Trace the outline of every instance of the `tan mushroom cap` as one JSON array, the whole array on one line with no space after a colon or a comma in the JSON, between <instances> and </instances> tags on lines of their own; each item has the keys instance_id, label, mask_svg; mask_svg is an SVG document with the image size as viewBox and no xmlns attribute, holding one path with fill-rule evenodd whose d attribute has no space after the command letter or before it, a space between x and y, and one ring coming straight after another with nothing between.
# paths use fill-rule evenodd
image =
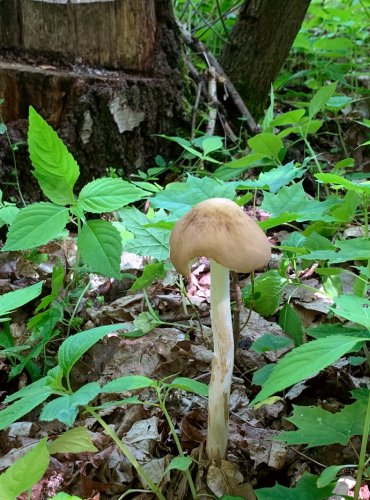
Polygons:
<instances>
[{"instance_id":1,"label":"tan mushroom cap","mask_svg":"<svg viewBox=\"0 0 370 500\"><path fill-rule=\"evenodd\" d=\"M190 264L195 258L203 256L212 259L221 265L231 270L239 272L250 272L267 264L271 257L271 248L266 236L257 223L253 220L233 201L222 198L211 198L196 205L184 216L177 222L172 232L170 240L170 259L176 270L185 276L190 273Z\"/></svg>"}]
</instances>

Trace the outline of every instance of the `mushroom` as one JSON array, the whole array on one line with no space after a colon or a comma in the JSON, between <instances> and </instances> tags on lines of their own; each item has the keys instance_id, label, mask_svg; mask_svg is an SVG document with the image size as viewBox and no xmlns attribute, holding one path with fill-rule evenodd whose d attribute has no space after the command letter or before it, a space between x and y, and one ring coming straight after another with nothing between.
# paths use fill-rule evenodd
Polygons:
<instances>
[{"instance_id":1,"label":"mushroom","mask_svg":"<svg viewBox=\"0 0 370 500\"><path fill-rule=\"evenodd\" d=\"M245 273L250 272L267 264L271 256L270 246L267 237L258 225L233 201L222 198L211 198L196 205L176 223L170 238L170 259L176 270L184 276L190 275L190 262L199 256L210 258L211 280L211 319L214 342L214 353L212 361L209 391L207 452L208 458L220 464L226 453L229 423L229 401L234 359L234 344L230 303L229 270Z\"/></svg>"}]
</instances>

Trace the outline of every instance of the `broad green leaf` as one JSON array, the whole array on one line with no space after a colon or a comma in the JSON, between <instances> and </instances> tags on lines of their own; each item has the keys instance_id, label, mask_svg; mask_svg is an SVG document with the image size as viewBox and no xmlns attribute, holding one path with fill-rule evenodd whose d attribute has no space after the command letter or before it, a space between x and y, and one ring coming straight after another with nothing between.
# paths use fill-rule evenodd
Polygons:
<instances>
[{"instance_id":1,"label":"broad green leaf","mask_svg":"<svg viewBox=\"0 0 370 500\"><path fill-rule=\"evenodd\" d=\"M0 411L0 430L2 430L28 413L35 408L44 401L54 392L46 388L45 388L33 393L26 397L23 397L17 401L11 404L4 409Z\"/></svg>"},{"instance_id":2,"label":"broad green leaf","mask_svg":"<svg viewBox=\"0 0 370 500\"><path fill-rule=\"evenodd\" d=\"M338 83L334 82L326 86L320 88L317 92L312 98L309 104L309 118L312 119L318 112L322 110L329 100L333 95L336 89L337 84Z\"/></svg>"},{"instance_id":3,"label":"broad green leaf","mask_svg":"<svg viewBox=\"0 0 370 500\"><path fill-rule=\"evenodd\" d=\"M253 385L257 385L262 386L263 384L268 378L272 372L275 366L275 363L271 363L265 365L259 369L256 370L253 374L252 381Z\"/></svg>"},{"instance_id":4,"label":"broad green leaf","mask_svg":"<svg viewBox=\"0 0 370 500\"><path fill-rule=\"evenodd\" d=\"M20 209L14 206L6 206L1 208L0 209L0 228L4 225L11 225Z\"/></svg>"},{"instance_id":5,"label":"broad green leaf","mask_svg":"<svg viewBox=\"0 0 370 500\"><path fill-rule=\"evenodd\" d=\"M290 431L285 431L278 435L276 439L283 441L290 445L304 444L310 447L321 446L338 443L346 446L353 435L362 435L364 424L367 404L360 400L350 405L346 405L343 409L335 413L325 410L320 407L312 406L297 406L293 405L293 415L287 418L288 421L296 426L298 430Z\"/></svg>"},{"instance_id":6,"label":"broad green leaf","mask_svg":"<svg viewBox=\"0 0 370 500\"><path fill-rule=\"evenodd\" d=\"M154 208L162 208L169 211L178 217L182 216L198 203L207 199L216 197L234 199L236 194L234 185L227 183L223 183L217 180L207 177L199 178L189 175L187 179L186 183L177 182L168 184L164 190L158 193L151 199L151 203Z\"/></svg>"},{"instance_id":7,"label":"broad green leaf","mask_svg":"<svg viewBox=\"0 0 370 500\"><path fill-rule=\"evenodd\" d=\"M153 314L149 311L143 311L136 317L134 321L134 325L135 329L140 330L144 334L148 333L158 326L161 322L158 316ZM130 336L132 336L132 332L130 332Z\"/></svg>"},{"instance_id":8,"label":"broad green leaf","mask_svg":"<svg viewBox=\"0 0 370 500\"><path fill-rule=\"evenodd\" d=\"M325 106L325 108L329 110L334 112L338 111L354 101L351 97L343 95L339 96L332 96L327 102Z\"/></svg>"},{"instance_id":9,"label":"broad green leaf","mask_svg":"<svg viewBox=\"0 0 370 500\"><path fill-rule=\"evenodd\" d=\"M68 221L69 217L69 212L67 208L56 205L50 203L40 202L31 205L19 211L10 227L5 245L2 249L2 251L22 250L34 248L43 245L60 236Z\"/></svg>"},{"instance_id":10,"label":"broad green leaf","mask_svg":"<svg viewBox=\"0 0 370 500\"><path fill-rule=\"evenodd\" d=\"M120 218L124 227L135 235L134 239L126 242L124 245L124 251L135 253L144 256L149 256L158 260L163 261L167 259L169 255L169 244L170 232L167 230L149 227L150 221L147 216L134 207L126 207L118 212Z\"/></svg>"},{"instance_id":11,"label":"broad green leaf","mask_svg":"<svg viewBox=\"0 0 370 500\"><path fill-rule=\"evenodd\" d=\"M43 476L49 466L50 456L46 444L46 438L44 438L33 448L30 451L20 458L2 474L0 476L0 498L3 500L14 500L22 493L32 488Z\"/></svg>"},{"instance_id":12,"label":"broad green leaf","mask_svg":"<svg viewBox=\"0 0 370 500\"><path fill-rule=\"evenodd\" d=\"M64 373L65 377L69 376L70 371L74 365L91 347L105 336L118 330L125 327L125 323L117 323L119 324L101 326L96 328L80 332L67 338L61 345L58 352L58 362Z\"/></svg>"},{"instance_id":13,"label":"broad green leaf","mask_svg":"<svg viewBox=\"0 0 370 500\"><path fill-rule=\"evenodd\" d=\"M304 115L306 110L302 109L297 109L279 115L274 118L271 122L271 125L275 126L279 126L299 123L301 119Z\"/></svg>"},{"instance_id":14,"label":"broad green leaf","mask_svg":"<svg viewBox=\"0 0 370 500\"><path fill-rule=\"evenodd\" d=\"M12 311L25 304L29 302L40 295L42 291L42 286L44 282L40 280L40 282L28 287L6 293L0 296L0 316L7 315Z\"/></svg>"},{"instance_id":15,"label":"broad green leaf","mask_svg":"<svg viewBox=\"0 0 370 500\"><path fill-rule=\"evenodd\" d=\"M158 262L160 263L149 264L144 267L143 273L141 277L137 278L131 287L129 291L137 291L147 287L156 279L161 279L165 277L166 273L164 266L164 262Z\"/></svg>"},{"instance_id":16,"label":"broad green leaf","mask_svg":"<svg viewBox=\"0 0 370 500\"><path fill-rule=\"evenodd\" d=\"M299 215L298 213L294 212L293 213L287 212L288 213L283 213L277 216L268 218L263 221L259 222L260 227L265 231L274 227L276 227L286 223L294 221L298 219Z\"/></svg>"},{"instance_id":17,"label":"broad green leaf","mask_svg":"<svg viewBox=\"0 0 370 500\"><path fill-rule=\"evenodd\" d=\"M173 458L167 467L165 473L169 472L171 470L179 470L184 471L188 470L192 462L192 458L187 456L183 456L183 457L178 456Z\"/></svg>"},{"instance_id":18,"label":"broad green leaf","mask_svg":"<svg viewBox=\"0 0 370 500\"><path fill-rule=\"evenodd\" d=\"M270 192L275 193L282 187L290 183L294 178L303 176L304 170L298 168L294 166L294 161L287 164L270 170L266 172L262 172L259 176L258 180L261 185L268 185Z\"/></svg>"},{"instance_id":19,"label":"broad green leaf","mask_svg":"<svg viewBox=\"0 0 370 500\"><path fill-rule=\"evenodd\" d=\"M218 179L226 181L233 178L238 177L246 170L258 166L262 166L261 160L266 158L264 154L258 153L251 153L244 157L233 160L217 168L214 173L214 177Z\"/></svg>"},{"instance_id":20,"label":"broad green leaf","mask_svg":"<svg viewBox=\"0 0 370 500\"><path fill-rule=\"evenodd\" d=\"M330 323L322 323L317 326L313 328L307 328L306 333L310 336L314 338L322 338L331 336L336 335L340 335L361 338L368 338L369 333L367 329L362 327L356 327L353 325L348 326L340 323L328 324Z\"/></svg>"},{"instance_id":21,"label":"broad green leaf","mask_svg":"<svg viewBox=\"0 0 370 500\"><path fill-rule=\"evenodd\" d=\"M59 436L48 445L49 454L64 453L98 452L98 450L93 443L91 439L90 434L86 427L80 426L82 427L76 427L68 430Z\"/></svg>"},{"instance_id":22,"label":"broad green leaf","mask_svg":"<svg viewBox=\"0 0 370 500\"><path fill-rule=\"evenodd\" d=\"M78 236L77 242L79 251L84 262L92 272L96 272L105 276L109 276L120 279L120 268L122 249L122 241L119 232L110 222L103 220L92 220L84 224Z\"/></svg>"},{"instance_id":23,"label":"broad green leaf","mask_svg":"<svg viewBox=\"0 0 370 500\"><path fill-rule=\"evenodd\" d=\"M55 181L58 182L58 178L64 178L72 189L79 175L79 168L72 155L68 152L67 148L57 134L39 114L35 110L32 106L29 109L29 119L28 144L31 162L36 172L51 175L55 177Z\"/></svg>"},{"instance_id":24,"label":"broad green leaf","mask_svg":"<svg viewBox=\"0 0 370 500\"><path fill-rule=\"evenodd\" d=\"M328 485L334 481L338 472L345 468L358 467L354 465L350 465L346 464L347 465L331 466L330 466L324 469L324 470L320 475L317 481L317 485L320 489Z\"/></svg>"},{"instance_id":25,"label":"broad green leaf","mask_svg":"<svg viewBox=\"0 0 370 500\"><path fill-rule=\"evenodd\" d=\"M275 351L286 348L292 345L292 340L286 337L278 336L266 333L253 342L251 349L258 353L262 353L270 351Z\"/></svg>"},{"instance_id":26,"label":"broad green leaf","mask_svg":"<svg viewBox=\"0 0 370 500\"><path fill-rule=\"evenodd\" d=\"M331 308L332 312L337 316L341 317L353 322L364 326L370 330L370 301L364 298L352 295L342 295L335 298L334 302L335 306Z\"/></svg>"},{"instance_id":27,"label":"broad green leaf","mask_svg":"<svg viewBox=\"0 0 370 500\"><path fill-rule=\"evenodd\" d=\"M96 382L91 382L81 387L71 395L62 396L55 399L46 404L43 409L40 416L40 420L49 421L56 419L68 426L72 426L77 416L79 407L86 405L96 397L101 391L100 385Z\"/></svg>"},{"instance_id":28,"label":"broad green leaf","mask_svg":"<svg viewBox=\"0 0 370 500\"><path fill-rule=\"evenodd\" d=\"M7 404L18 399L25 397L32 397L33 395L37 395L41 394L41 392L45 391L50 392L50 387L47 387L48 375L42 378L23 387L14 393L7 396L4 401Z\"/></svg>"},{"instance_id":29,"label":"broad green leaf","mask_svg":"<svg viewBox=\"0 0 370 500\"><path fill-rule=\"evenodd\" d=\"M261 391L251 403L253 405L280 391L305 379L317 373L333 363L346 353L351 351L360 346L365 340L361 338L338 335L311 341L296 348L284 356L277 364L269 377L262 387Z\"/></svg>"},{"instance_id":30,"label":"broad green leaf","mask_svg":"<svg viewBox=\"0 0 370 500\"><path fill-rule=\"evenodd\" d=\"M178 389L189 392L197 394L201 396L208 397L208 385L186 377L176 377L168 387L170 389Z\"/></svg>"},{"instance_id":31,"label":"broad green leaf","mask_svg":"<svg viewBox=\"0 0 370 500\"><path fill-rule=\"evenodd\" d=\"M263 316L268 316L276 312L280 303L280 294L287 283L287 280L281 276L277 270L270 270L260 276L255 280L254 289L249 285L242 289L242 298L245 303L254 310Z\"/></svg>"},{"instance_id":32,"label":"broad green leaf","mask_svg":"<svg viewBox=\"0 0 370 500\"><path fill-rule=\"evenodd\" d=\"M349 180L345 178L335 174L325 173L319 173L314 176L319 180L325 183L332 184L342 187L350 191L354 191L358 193L364 192L370 194L370 183L368 182L356 183Z\"/></svg>"},{"instance_id":33,"label":"broad green leaf","mask_svg":"<svg viewBox=\"0 0 370 500\"><path fill-rule=\"evenodd\" d=\"M252 151L256 153L264 154L265 156L279 162L279 153L283 147L283 143L281 139L272 133L265 132L257 135L248 140L248 144Z\"/></svg>"},{"instance_id":34,"label":"broad green leaf","mask_svg":"<svg viewBox=\"0 0 370 500\"><path fill-rule=\"evenodd\" d=\"M176 143L180 145L183 149L192 155L200 159L219 164L220 162L204 154L202 154L198 151L192 147L190 142L180 137L174 137L163 135L159 135L159 136Z\"/></svg>"},{"instance_id":35,"label":"broad green leaf","mask_svg":"<svg viewBox=\"0 0 370 500\"><path fill-rule=\"evenodd\" d=\"M99 213L108 212L119 209L129 204L142 199L150 194L130 183L119 178L99 178L87 184L82 188L77 201L77 205L84 211L95 213Z\"/></svg>"},{"instance_id":36,"label":"broad green leaf","mask_svg":"<svg viewBox=\"0 0 370 500\"><path fill-rule=\"evenodd\" d=\"M357 260L368 260L370 257L370 240L366 238L358 238L354 239L346 240L336 242L336 246L340 251L330 250L323 250L325 251L318 250L302 256L303 259L310 260L327 260L331 263L338 263Z\"/></svg>"},{"instance_id":37,"label":"broad green leaf","mask_svg":"<svg viewBox=\"0 0 370 500\"><path fill-rule=\"evenodd\" d=\"M294 488L290 488L276 484L271 488L265 488L254 490L258 500L325 500L331 495L334 485L329 485L323 488L318 488L317 483L317 476L312 475L306 471L299 480Z\"/></svg>"},{"instance_id":38,"label":"broad green leaf","mask_svg":"<svg viewBox=\"0 0 370 500\"><path fill-rule=\"evenodd\" d=\"M217 136L206 136L203 140L201 144L201 146L205 155L207 155L212 152L219 150L223 148L223 141L221 137Z\"/></svg>"},{"instance_id":39,"label":"broad green leaf","mask_svg":"<svg viewBox=\"0 0 370 500\"><path fill-rule=\"evenodd\" d=\"M303 330L301 321L299 316L293 307L287 302L284 305L280 312L279 317L279 324L283 331L292 338L296 346L302 345L303 341Z\"/></svg>"},{"instance_id":40,"label":"broad green leaf","mask_svg":"<svg viewBox=\"0 0 370 500\"><path fill-rule=\"evenodd\" d=\"M48 173L43 170L44 169L39 168L38 170L32 172L34 176L37 180L41 189L47 198L55 204L64 206L69 205L75 205L75 197L72 188L65 177L56 176Z\"/></svg>"},{"instance_id":41,"label":"broad green leaf","mask_svg":"<svg viewBox=\"0 0 370 500\"><path fill-rule=\"evenodd\" d=\"M114 393L130 391L150 387L154 387L158 384L153 380L147 377L138 375L129 375L127 376L120 377L109 382L102 387L101 392L108 393Z\"/></svg>"}]
</instances>

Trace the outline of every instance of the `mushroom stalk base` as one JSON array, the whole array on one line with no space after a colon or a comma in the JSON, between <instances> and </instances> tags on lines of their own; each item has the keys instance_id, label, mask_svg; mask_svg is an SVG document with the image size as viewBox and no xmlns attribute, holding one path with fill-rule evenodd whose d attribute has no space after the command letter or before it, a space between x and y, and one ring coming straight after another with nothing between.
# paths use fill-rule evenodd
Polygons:
<instances>
[{"instance_id":1,"label":"mushroom stalk base","mask_svg":"<svg viewBox=\"0 0 370 500\"><path fill-rule=\"evenodd\" d=\"M214 344L214 353L212 361L210 386L209 387L208 428L208 434L206 450L208 458L219 464L225 458L229 431L229 401L234 359L234 347L230 301L229 270L211 259L211 316Z\"/></svg>"}]
</instances>

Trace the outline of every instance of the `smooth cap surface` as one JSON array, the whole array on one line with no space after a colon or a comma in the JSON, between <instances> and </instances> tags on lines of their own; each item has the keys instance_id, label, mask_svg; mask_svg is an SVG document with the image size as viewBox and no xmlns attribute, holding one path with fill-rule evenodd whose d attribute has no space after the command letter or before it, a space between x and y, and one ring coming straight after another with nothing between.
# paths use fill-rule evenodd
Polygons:
<instances>
[{"instance_id":1,"label":"smooth cap surface","mask_svg":"<svg viewBox=\"0 0 370 500\"><path fill-rule=\"evenodd\" d=\"M170 259L176 270L185 276L190 273L190 264L196 258L201 256L213 259L219 264L231 270L239 272L250 272L267 264L271 257L271 248L266 236L259 226L233 201L222 198L211 198L196 205L184 216L177 222L172 232L170 240Z\"/></svg>"}]
</instances>

